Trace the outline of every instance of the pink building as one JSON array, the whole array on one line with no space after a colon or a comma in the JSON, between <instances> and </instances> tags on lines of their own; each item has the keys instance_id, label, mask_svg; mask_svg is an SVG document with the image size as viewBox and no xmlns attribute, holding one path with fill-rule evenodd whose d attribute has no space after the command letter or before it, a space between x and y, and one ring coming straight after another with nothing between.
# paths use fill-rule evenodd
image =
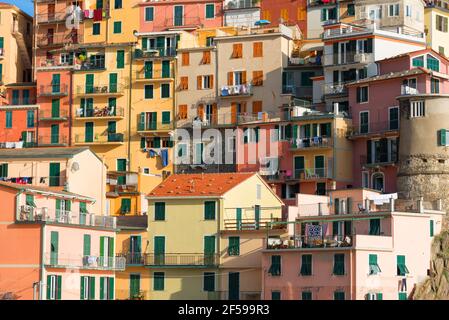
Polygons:
<instances>
[{"instance_id":1,"label":"pink building","mask_svg":"<svg viewBox=\"0 0 449 320\"><path fill-rule=\"evenodd\" d=\"M221 27L223 24L223 0L201 0L197 1L185 0L180 0L170 1L164 0L162 1L153 1L141 2L140 19L141 23L140 32L150 32L165 31L173 29L195 30L200 27L207 28Z\"/></svg>"},{"instance_id":2,"label":"pink building","mask_svg":"<svg viewBox=\"0 0 449 320\"><path fill-rule=\"evenodd\" d=\"M0 201L2 208L0 215L1 224L0 229L0 278L2 282L0 289L0 297L29 300L75 300L100 299L105 300L114 299L115 270L124 270L125 266L124 258L115 258L115 245L116 221L114 217L98 216L91 212L94 199L63 191L58 191L54 188L0 182Z\"/></svg>"},{"instance_id":3,"label":"pink building","mask_svg":"<svg viewBox=\"0 0 449 320\"><path fill-rule=\"evenodd\" d=\"M327 199L317 199L312 196L298 194L298 205L289 208L290 223L289 238L284 239L274 235L267 238L267 248L263 253L262 263L263 299L302 300L382 300L407 300L416 285L427 277L430 267L431 240L440 232L444 213L441 207L441 201L430 203L421 200L404 200L396 199L394 194L384 195L374 190L364 189L333 190Z\"/></svg>"},{"instance_id":4,"label":"pink building","mask_svg":"<svg viewBox=\"0 0 449 320\"><path fill-rule=\"evenodd\" d=\"M399 144L399 122L400 116L399 103L396 98L401 95L408 95L432 93L449 93L449 82L447 78L449 61L431 49L425 49L378 61L379 75L357 81L348 85L349 103L353 120L353 127L348 136L353 142L353 167L354 187L360 187L371 188L389 193L396 191L396 181Z\"/></svg>"}]
</instances>

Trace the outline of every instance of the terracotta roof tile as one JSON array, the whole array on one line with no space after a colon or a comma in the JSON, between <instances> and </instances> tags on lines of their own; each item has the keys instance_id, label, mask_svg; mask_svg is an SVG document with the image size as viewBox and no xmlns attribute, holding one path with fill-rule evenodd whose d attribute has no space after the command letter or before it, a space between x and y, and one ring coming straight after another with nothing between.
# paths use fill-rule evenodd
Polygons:
<instances>
[{"instance_id":1,"label":"terracotta roof tile","mask_svg":"<svg viewBox=\"0 0 449 320\"><path fill-rule=\"evenodd\" d=\"M169 197L173 196L186 197L197 197L212 196L221 196L239 184L255 174L256 173L212 173L208 174L175 174L170 176L151 191L147 196L151 198L154 197Z\"/></svg>"}]
</instances>

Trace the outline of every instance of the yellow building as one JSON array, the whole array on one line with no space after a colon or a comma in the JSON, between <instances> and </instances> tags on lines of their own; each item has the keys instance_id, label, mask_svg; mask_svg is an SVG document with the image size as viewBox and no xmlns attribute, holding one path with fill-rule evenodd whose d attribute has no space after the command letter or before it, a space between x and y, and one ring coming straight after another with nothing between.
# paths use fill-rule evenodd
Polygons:
<instances>
[{"instance_id":1,"label":"yellow building","mask_svg":"<svg viewBox=\"0 0 449 320\"><path fill-rule=\"evenodd\" d=\"M145 257L145 265L150 271L150 299L259 299L261 290L261 252L263 248L263 239L266 235L266 228L270 228L270 221L281 220L282 202L258 174L252 173L221 173L217 174L175 174L165 180L148 195L148 236L149 248ZM286 230L279 230L280 234Z\"/></svg>"},{"instance_id":2,"label":"yellow building","mask_svg":"<svg viewBox=\"0 0 449 320\"><path fill-rule=\"evenodd\" d=\"M427 46L439 53L448 56L449 54L449 32L448 28L449 12L449 1L443 1L436 1L434 4L426 6L424 10L425 29L427 44Z\"/></svg>"},{"instance_id":3,"label":"yellow building","mask_svg":"<svg viewBox=\"0 0 449 320\"><path fill-rule=\"evenodd\" d=\"M116 236L117 245L116 247L117 255L126 258L126 269L116 273L116 299L121 300L143 300L148 299L149 295L150 273L144 266L144 258L148 248L147 235L148 237L147 225L148 221L147 216L133 216L131 217L117 217L117 224L118 232Z\"/></svg>"},{"instance_id":4,"label":"yellow building","mask_svg":"<svg viewBox=\"0 0 449 320\"><path fill-rule=\"evenodd\" d=\"M5 3L0 3L0 88L4 89L3 85L6 84L32 81L32 60L31 56L33 27L33 18L15 6Z\"/></svg>"}]
</instances>

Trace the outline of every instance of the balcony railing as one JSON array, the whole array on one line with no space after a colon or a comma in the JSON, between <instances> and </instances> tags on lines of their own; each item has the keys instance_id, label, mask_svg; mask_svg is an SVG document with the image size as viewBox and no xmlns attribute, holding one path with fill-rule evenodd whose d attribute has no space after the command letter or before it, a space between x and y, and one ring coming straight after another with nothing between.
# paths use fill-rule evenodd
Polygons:
<instances>
[{"instance_id":1,"label":"balcony railing","mask_svg":"<svg viewBox=\"0 0 449 320\"><path fill-rule=\"evenodd\" d=\"M145 258L145 254L141 252L137 253L121 253L116 256L119 257L123 257L125 260L127 265L144 265Z\"/></svg>"},{"instance_id":2,"label":"balcony railing","mask_svg":"<svg viewBox=\"0 0 449 320\"><path fill-rule=\"evenodd\" d=\"M154 24L155 27L169 28L180 27L192 27L201 25L201 19L199 16L189 17L183 16L181 17L169 18L163 19L159 22Z\"/></svg>"},{"instance_id":3,"label":"balcony railing","mask_svg":"<svg viewBox=\"0 0 449 320\"><path fill-rule=\"evenodd\" d=\"M138 127L138 131L149 131L168 130L172 130L174 127L174 122L170 121L169 123L164 123L160 122L154 123L156 122L148 123L143 123L139 122Z\"/></svg>"},{"instance_id":4,"label":"balcony railing","mask_svg":"<svg viewBox=\"0 0 449 320\"><path fill-rule=\"evenodd\" d=\"M120 271L125 270L126 265L125 258L121 257L111 257L91 255L87 255L87 256L68 253L50 252L46 252L44 255L44 264L50 266L54 268L79 268L83 269L106 270L115 270Z\"/></svg>"},{"instance_id":5,"label":"balcony railing","mask_svg":"<svg viewBox=\"0 0 449 320\"><path fill-rule=\"evenodd\" d=\"M124 115L124 109L121 107L110 107L106 106L103 108L99 108L97 107L93 109L89 109L79 108L76 111L76 117L79 118L104 118L119 117L123 117Z\"/></svg>"},{"instance_id":6,"label":"balcony railing","mask_svg":"<svg viewBox=\"0 0 449 320\"><path fill-rule=\"evenodd\" d=\"M69 114L67 110L59 110L55 111L51 110L40 110L39 113L39 120L42 121L50 121L67 120L69 116Z\"/></svg>"},{"instance_id":7,"label":"balcony railing","mask_svg":"<svg viewBox=\"0 0 449 320\"><path fill-rule=\"evenodd\" d=\"M120 84L105 84L103 85L84 86L82 85L77 86L77 91L76 89L77 94L81 95L105 95L122 94L124 89L122 85Z\"/></svg>"},{"instance_id":8,"label":"balcony railing","mask_svg":"<svg viewBox=\"0 0 449 320\"><path fill-rule=\"evenodd\" d=\"M64 146L68 145L68 140L67 136L58 134L59 135L53 134L55 135L43 135L39 136L38 141L38 145L41 146L49 146L53 145L58 146Z\"/></svg>"},{"instance_id":9,"label":"balcony railing","mask_svg":"<svg viewBox=\"0 0 449 320\"><path fill-rule=\"evenodd\" d=\"M289 64L293 66L321 66L322 64L322 56L315 56L317 57L301 58L297 57L293 57L289 58Z\"/></svg>"},{"instance_id":10,"label":"balcony railing","mask_svg":"<svg viewBox=\"0 0 449 320\"><path fill-rule=\"evenodd\" d=\"M265 219L261 219L257 221L254 219L239 219L241 220L233 219L224 219L224 226L225 230L243 230L247 231L249 230L253 231L257 230L276 229L280 229L283 227L272 222L278 222L282 219L273 219L267 218Z\"/></svg>"},{"instance_id":11,"label":"balcony railing","mask_svg":"<svg viewBox=\"0 0 449 320\"><path fill-rule=\"evenodd\" d=\"M323 86L324 92L322 92L326 95L340 95L338 94L346 95L348 92L347 88L345 84L346 83L337 83L335 84L326 84Z\"/></svg>"},{"instance_id":12,"label":"balcony railing","mask_svg":"<svg viewBox=\"0 0 449 320\"><path fill-rule=\"evenodd\" d=\"M395 132L399 130L399 121L386 121L382 122L371 122L368 124L362 124L357 126L353 126L349 128L348 132L348 136L362 136L376 134L380 134L388 132Z\"/></svg>"},{"instance_id":13,"label":"balcony railing","mask_svg":"<svg viewBox=\"0 0 449 320\"><path fill-rule=\"evenodd\" d=\"M149 298L150 291L146 290L141 290L133 292L132 293L129 289L127 290L115 290L115 294L116 300L148 300Z\"/></svg>"},{"instance_id":14,"label":"balcony railing","mask_svg":"<svg viewBox=\"0 0 449 320\"><path fill-rule=\"evenodd\" d=\"M308 0L308 5L309 7L325 5L329 5L336 4L337 2L337 0Z\"/></svg>"},{"instance_id":15,"label":"balcony railing","mask_svg":"<svg viewBox=\"0 0 449 320\"><path fill-rule=\"evenodd\" d=\"M96 134L92 136L87 136L84 134L79 134L75 135L75 143L80 144L90 143L95 144L119 143L120 144L124 142L124 134L122 133L107 133L106 135L102 135Z\"/></svg>"},{"instance_id":16,"label":"balcony railing","mask_svg":"<svg viewBox=\"0 0 449 320\"><path fill-rule=\"evenodd\" d=\"M74 65L74 64L73 60L65 62L61 62L61 58L57 57L59 58L41 58L37 59L37 62L36 67L39 68L59 68L70 67Z\"/></svg>"},{"instance_id":17,"label":"balcony railing","mask_svg":"<svg viewBox=\"0 0 449 320\"><path fill-rule=\"evenodd\" d=\"M241 9L245 9L256 8L260 7L260 3L259 1L251 0L233 0L224 5L224 10Z\"/></svg>"},{"instance_id":18,"label":"balcony railing","mask_svg":"<svg viewBox=\"0 0 449 320\"><path fill-rule=\"evenodd\" d=\"M274 239L272 238L268 240L266 249L271 250L285 249L318 248L349 248L353 247L353 235L336 235L334 236L320 236L316 237L304 236L296 236L296 240L287 240L283 241L280 239Z\"/></svg>"},{"instance_id":19,"label":"balcony railing","mask_svg":"<svg viewBox=\"0 0 449 320\"><path fill-rule=\"evenodd\" d=\"M35 17L37 23L51 23L56 22L65 21L66 17L68 16L66 12L58 12L56 13L45 13L37 14Z\"/></svg>"},{"instance_id":20,"label":"balcony railing","mask_svg":"<svg viewBox=\"0 0 449 320\"><path fill-rule=\"evenodd\" d=\"M109 216L100 216L88 213L79 213L63 210L57 210L46 207L41 207L37 208L29 205L21 205L17 211L17 220L24 222L47 222L61 224L66 224L88 226L116 229L116 218ZM56 177L59 179L64 179L61 177Z\"/></svg>"},{"instance_id":21,"label":"balcony railing","mask_svg":"<svg viewBox=\"0 0 449 320\"><path fill-rule=\"evenodd\" d=\"M327 148L332 147L333 143L333 139L329 137L323 137L319 136L321 137L300 138L294 139L291 140L291 149L299 149L318 148Z\"/></svg>"},{"instance_id":22,"label":"balcony railing","mask_svg":"<svg viewBox=\"0 0 449 320\"><path fill-rule=\"evenodd\" d=\"M230 294L229 291L210 291L208 292L207 293L207 300L229 300L230 298L234 299L243 300L261 300L261 292L259 291L239 291L237 292L235 297Z\"/></svg>"},{"instance_id":23,"label":"balcony railing","mask_svg":"<svg viewBox=\"0 0 449 320\"><path fill-rule=\"evenodd\" d=\"M391 152L390 153L386 152L387 153L379 153L375 155L374 159L370 159L365 155L360 156L360 164L363 166L386 166L391 165L397 162L398 161L398 157L397 153Z\"/></svg>"},{"instance_id":24,"label":"balcony railing","mask_svg":"<svg viewBox=\"0 0 449 320\"><path fill-rule=\"evenodd\" d=\"M372 53L360 53L350 52L344 55L336 53L330 54L325 54L323 58L324 64L324 66L338 65L349 64L358 64L356 63L366 64L374 62L374 54Z\"/></svg>"},{"instance_id":25,"label":"balcony railing","mask_svg":"<svg viewBox=\"0 0 449 320\"><path fill-rule=\"evenodd\" d=\"M74 69L79 71L98 70L104 70L106 69L105 64L105 59L103 56L103 58L91 61L86 61L80 64L75 65Z\"/></svg>"},{"instance_id":26,"label":"balcony railing","mask_svg":"<svg viewBox=\"0 0 449 320\"><path fill-rule=\"evenodd\" d=\"M44 96L49 97L53 97L64 96L68 95L68 85L66 84L52 84L48 85L41 85L39 90L38 95L44 97Z\"/></svg>"},{"instance_id":27,"label":"balcony railing","mask_svg":"<svg viewBox=\"0 0 449 320\"><path fill-rule=\"evenodd\" d=\"M200 266L214 266L218 265L219 261L219 254L189 253L168 253L164 254L145 254L145 265L150 266L193 266L191 267Z\"/></svg>"},{"instance_id":28,"label":"balcony railing","mask_svg":"<svg viewBox=\"0 0 449 320\"><path fill-rule=\"evenodd\" d=\"M82 43L83 39L82 35L80 34L74 34L70 33L66 35L46 35L41 37L37 39L37 46L40 47L63 46L64 45L78 44Z\"/></svg>"},{"instance_id":29,"label":"balcony railing","mask_svg":"<svg viewBox=\"0 0 449 320\"><path fill-rule=\"evenodd\" d=\"M249 84L240 84L242 85L223 86L221 87L220 92L220 96L223 97L247 96L252 96L252 86Z\"/></svg>"},{"instance_id":30,"label":"balcony railing","mask_svg":"<svg viewBox=\"0 0 449 320\"><path fill-rule=\"evenodd\" d=\"M325 39L329 39L335 37L350 35L350 36L369 33L375 30L374 24L370 24L363 27L359 27L347 26L339 28L334 28L325 30L323 34L323 38Z\"/></svg>"},{"instance_id":31,"label":"balcony railing","mask_svg":"<svg viewBox=\"0 0 449 320\"><path fill-rule=\"evenodd\" d=\"M3 107L6 106L10 106L27 105L35 105L36 103L36 99L34 98L25 98L22 97L18 98L11 98L9 104L5 104L1 106Z\"/></svg>"},{"instance_id":32,"label":"balcony railing","mask_svg":"<svg viewBox=\"0 0 449 320\"><path fill-rule=\"evenodd\" d=\"M401 85L401 95L412 95L419 94L419 91L415 88L411 87L407 85Z\"/></svg>"},{"instance_id":33,"label":"balcony railing","mask_svg":"<svg viewBox=\"0 0 449 320\"><path fill-rule=\"evenodd\" d=\"M134 58L137 59L145 59L159 57L172 57L176 56L176 48L174 47L153 47L155 48L145 49L146 50L139 49L135 49L134 54Z\"/></svg>"},{"instance_id":34,"label":"balcony railing","mask_svg":"<svg viewBox=\"0 0 449 320\"><path fill-rule=\"evenodd\" d=\"M136 72L136 79L141 81L145 80L160 79L165 79L172 78L174 77L174 73L172 69L166 70L162 70L158 69L160 70L141 70Z\"/></svg>"},{"instance_id":35,"label":"balcony railing","mask_svg":"<svg viewBox=\"0 0 449 320\"><path fill-rule=\"evenodd\" d=\"M308 180L319 179L331 178L328 168L311 168L307 169L295 169L294 172L294 179Z\"/></svg>"}]
</instances>

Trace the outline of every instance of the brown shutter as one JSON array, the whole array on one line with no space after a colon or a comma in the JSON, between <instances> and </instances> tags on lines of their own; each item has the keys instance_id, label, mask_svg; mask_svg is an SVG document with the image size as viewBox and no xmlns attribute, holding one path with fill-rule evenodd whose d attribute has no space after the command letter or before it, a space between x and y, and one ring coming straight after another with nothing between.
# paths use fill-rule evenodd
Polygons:
<instances>
[{"instance_id":1,"label":"brown shutter","mask_svg":"<svg viewBox=\"0 0 449 320\"><path fill-rule=\"evenodd\" d=\"M262 101L253 101L252 106L253 111L252 109L253 114L254 114L258 115L257 114L262 111Z\"/></svg>"},{"instance_id":2,"label":"brown shutter","mask_svg":"<svg viewBox=\"0 0 449 320\"><path fill-rule=\"evenodd\" d=\"M184 66L188 66L189 64L189 52L183 52L182 55L182 65Z\"/></svg>"},{"instance_id":3,"label":"brown shutter","mask_svg":"<svg viewBox=\"0 0 449 320\"><path fill-rule=\"evenodd\" d=\"M231 120L232 124L233 124L237 123L237 108L236 103L232 102L234 103L231 103Z\"/></svg>"},{"instance_id":4,"label":"brown shutter","mask_svg":"<svg viewBox=\"0 0 449 320\"><path fill-rule=\"evenodd\" d=\"M228 85L233 85L233 72L228 72Z\"/></svg>"},{"instance_id":5,"label":"brown shutter","mask_svg":"<svg viewBox=\"0 0 449 320\"><path fill-rule=\"evenodd\" d=\"M246 102L242 102L241 105L242 103L242 112L245 113L247 112L246 105L247 105Z\"/></svg>"},{"instance_id":6,"label":"brown shutter","mask_svg":"<svg viewBox=\"0 0 449 320\"><path fill-rule=\"evenodd\" d=\"M202 76L197 76L197 88L198 90L202 89Z\"/></svg>"},{"instance_id":7,"label":"brown shutter","mask_svg":"<svg viewBox=\"0 0 449 320\"><path fill-rule=\"evenodd\" d=\"M185 104L181 105L179 105L178 118L181 119L187 119L187 105Z\"/></svg>"},{"instance_id":8,"label":"brown shutter","mask_svg":"<svg viewBox=\"0 0 449 320\"><path fill-rule=\"evenodd\" d=\"M209 76L210 82L210 88L212 89L214 86L214 76L212 75Z\"/></svg>"},{"instance_id":9,"label":"brown shutter","mask_svg":"<svg viewBox=\"0 0 449 320\"><path fill-rule=\"evenodd\" d=\"M242 83L245 84L246 84L246 79L247 79L246 75L246 71L242 71Z\"/></svg>"},{"instance_id":10,"label":"brown shutter","mask_svg":"<svg viewBox=\"0 0 449 320\"><path fill-rule=\"evenodd\" d=\"M200 117L200 119L203 119L204 113L204 105L202 104L198 104L197 113L198 117Z\"/></svg>"},{"instance_id":11,"label":"brown shutter","mask_svg":"<svg viewBox=\"0 0 449 320\"><path fill-rule=\"evenodd\" d=\"M217 104L215 103L213 103L212 108L212 113L213 123L216 124L218 123L218 113Z\"/></svg>"}]
</instances>

